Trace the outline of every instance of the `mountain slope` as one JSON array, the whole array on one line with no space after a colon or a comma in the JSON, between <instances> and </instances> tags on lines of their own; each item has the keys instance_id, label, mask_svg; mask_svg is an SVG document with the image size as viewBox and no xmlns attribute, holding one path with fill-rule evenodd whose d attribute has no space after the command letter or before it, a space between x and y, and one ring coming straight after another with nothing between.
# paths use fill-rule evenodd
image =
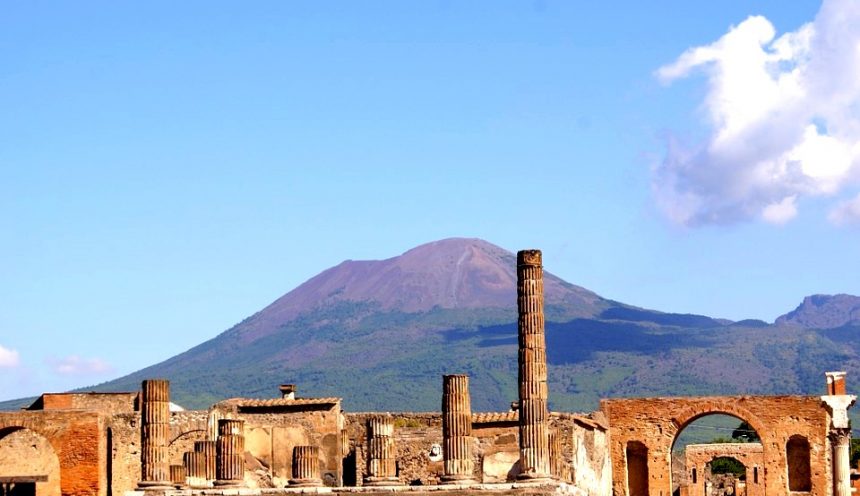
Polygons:
<instances>
[{"instance_id":1,"label":"mountain slope","mask_svg":"<svg viewBox=\"0 0 860 496\"><path fill-rule=\"evenodd\" d=\"M145 377L166 377L172 381L173 400L188 407L203 407L230 396L274 397L279 383L297 383L300 396L343 396L347 410L438 410L442 373L468 373L471 377L472 406L476 410L504 410L516 396L516 283L514 254L479 239L449 239L423 245L391 259L376 261L346 261L314 277L233 328L173 358L92 389L99 390L135 390ZM849 326L813 331L796 324L772 325L753 320L733 322L700 316L656 312L617 303L546 273L545 280L548 360L552 408L563 410L592 410L601 396L818 393L824 370L847 369L851 374L860 373L857 357L860 350L859 332Z\"/></svg>"},{"instance_id":2,"label":"mountain slope","mask_svg":"<svg viewBox=\"0 0 860 496\"><path fill-rule=\"evenodd\" d=\"M860 324L860 297L845 294L829 295L823 295L819 294L806 297L795 310L779 317L776 321L777 324L791 324L809 328L818 328L822 329L835 328L847 325Z\"/></svg>"}]
</instances>

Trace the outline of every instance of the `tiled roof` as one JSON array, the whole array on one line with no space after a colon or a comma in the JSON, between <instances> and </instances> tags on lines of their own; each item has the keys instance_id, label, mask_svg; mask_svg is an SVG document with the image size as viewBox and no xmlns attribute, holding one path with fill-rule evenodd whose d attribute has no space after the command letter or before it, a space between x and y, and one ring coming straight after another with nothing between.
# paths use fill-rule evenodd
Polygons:
<instances>
[{"instance_id":1,"label":"tiled roof","mask_svg":"<svg viewBox=\"0 0 860 496\"><path fill-rule=\"evenodd\" d=\"M240 407L241 408L258 408L281 407L321 405L334 405L340 402L341 398L332 397L327 398L305 398L289 399L283 398L261 399L233 398L222 401L221 404Z\"/></svg>"},{"instance_id":2,"label":"tiled roof","mask_svg":"<svg viewBox=\"0 0 860 496\"><path fill-rule=\"evenodd\" d=\"M511 411L507 412L498 412L476 413L472 415L472 422L477 423L511 422L517 422L519 417L517 411Z\"/></svg>"}]
</instances>

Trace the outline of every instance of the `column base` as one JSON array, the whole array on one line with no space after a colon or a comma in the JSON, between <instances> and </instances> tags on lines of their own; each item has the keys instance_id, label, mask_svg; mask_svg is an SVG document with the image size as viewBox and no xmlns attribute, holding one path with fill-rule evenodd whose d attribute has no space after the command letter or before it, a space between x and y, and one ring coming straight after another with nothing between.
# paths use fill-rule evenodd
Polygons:
<instances>
[{"instance_id":1,"label":"column base","mask_svg":"<svg viewBox=\"0 0 860 496\"><path fill-rule=\"evenodd\" d=\"M150 491L160 491L171 490L175 489L174 484L170 481L139 481L137 487L139 490Z\"/></svg>"},{"instance_id":2,"label":"column base","mask_svg":"<svg viewBox=\"0 0 860 496\"><path fill-rule=\"evenodd\" d=\"M319 487L323 485L322 480L320 479L288 479L288 487Z\"/></svg>"},{"instance_id":3,"label":"column base","mask_svg":"<svg viewBox=\"0 0 860 496\"><path fill-rule=\"evenodd\" d=\"M245 480L214 480L214 487L221 488L236 488L245 486Z\"/></svg>"},{"instance_id":4,"label":"column base","mask_svg":"<svg viewBox=\"0 0 860 496\"><path fill-rule=\"evenodd\" d=\"M477 484L478 482L470 475L444 475L440 477L440 484L447 485L462 485Z\"/></svg>"},{"instance_id":5,"label":"column base","mask_svg":"<svg viewBox=\"0 0 860 496\"><path fill-rule=\"evenodd\" d=\"M367 477L363 479L363 486L390 486L401 485L399 478L395 477Z\"/></svg>"},{"instance_id":6,"label":"column base","mask_svg":"<svg viewBox=\"0 0 860 496\"><path fill-rule=\"evenodd\" d=\"M519 473L516 478L518 482L531 482L550 483L558 481L549 474L542 474L533 472Z\"/></svg>"}]
</instances>

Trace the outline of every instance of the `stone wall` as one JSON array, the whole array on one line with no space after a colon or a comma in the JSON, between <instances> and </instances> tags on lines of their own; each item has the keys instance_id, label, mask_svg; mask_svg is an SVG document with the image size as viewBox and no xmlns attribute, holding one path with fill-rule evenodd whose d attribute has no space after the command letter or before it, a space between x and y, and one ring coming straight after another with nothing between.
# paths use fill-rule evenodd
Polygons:
<instances>
[{"instance_id":1,"label":"stone wall","mask_svg":"<svg viewBox=\"0 0 860 496\"><path fill-rule=\"evenodd\" d=\"M745 485L745 496L764 496L764 490L762 473L764 469L763 448L760 443L721 443L717 444L696 444L685 446L685 479L687 487L686 492L687 496L706 496L704 481L708 473L707 467L715 458L726 457L732 458L743 464L746 470ZM694 480L693 473L694 469L696 474Z\"/></svg>"},{"instance_id":2,"label":"stone wall","mask_svg":"<svg viewBox=\"0 0 860 496\"><path fill-rule=\"evenodd\" d=\"M104 436L104 422L97 413L82 411L24 411L20 412L0 412L0 432L8 432L22 428L27 429L46 439L56 454L59 464L61 493L65 496L105 496L107 484L104 464L100 463L106 450Z\"/></svg>"},{"instance_id":3,"label":"stone wall","mask_svg":"<svg viewBox=\"0 0 860 496\"><path fill-rule=\"evenodd\" d=\"M60 496L60 470L58 457L50 443L45 437L27 429L8 428L5 432L0 432L0 477L44 476L49 479L45 482L36 482L36 492L41 496Z\"/></svg>"},{"instance_id":4,"label":"stone wall","mask_svg":"<svg viewBox=\"0 0 860 496\"><path fill-rule=\"evenodd\" d=\"M651 496L669 496L672 492L670 461L670 450L679 432L695 419L711 413L724 413L746 421L760 436L763 449L764 471L763 477L764 491L768 494L789 494L786 446L791 436L800 436L809 442L809 466L811 470L811 495L827 495L832 493L831 447L827 435L830 424L830 415L819 397L784 396L728 397L610 399L601 401L601 408L608 420L610 435L613 472L613 490L616 495L638 496L637 491L628 491L627 480L635 480L635 474L630 474L625 462L629 449L641 445L645 448L647 464L644 468L647 478L646 493Z\"/></svg>"},{"instance_id":5,"label":"stone wall","mask_svg":"<svg viewBox=\"0 0 860 496\"><path fill-rule=\"evenodd\" d=\"M595 495L608 496L610 492L611 476L606 432L600 424L581 415L552 413L550 417L550 427L560 432L563 463L571 469L571 481ZM437 485L444 472L441 449L442 439L441 413L391 413L395 427L394 433L397 456L398 477L403 485ZM485 483L513 481L518 473L519 448L518 439L518 424L516 411L473 415L472 435L473 441L474 478ZM345 466L353 470L355 474L347 474L345 480L359 484L366 475L366 420L378 413L345 414L349 449Z\"/></svg>"}]
</instances>

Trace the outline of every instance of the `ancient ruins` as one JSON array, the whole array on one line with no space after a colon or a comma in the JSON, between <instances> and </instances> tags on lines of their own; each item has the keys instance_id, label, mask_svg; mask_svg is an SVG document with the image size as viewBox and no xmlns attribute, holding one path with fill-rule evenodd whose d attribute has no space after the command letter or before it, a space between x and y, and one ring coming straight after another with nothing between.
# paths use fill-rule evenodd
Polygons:
<instances>
[{"instance_id":1,"label":"ancient ruins","mask_svg":"<svg viewBox=\"0 0 860 496\"><path fill-rule=\"evenodd\" d=\"M444 375L440 382L441 413L350 413L342 411L340 398L301 398L294 385L281 385L279 399L230 398L201 411L185 411L170 404L170 384L164 379L144 380L138 393L45 393L26 410L0 413L0 496L175 496L220 496L307 493L415 493L511 495L558 494L605 496L711 496L717 494L745 496L783 495L850 496L853 490L849 456L851 434L847 411L857 398L847 393L844 372L826 372L826 391L822 396L743 396L604 399L598 411L585 414L549 412L543 304L543 275L541 251L524 249L517 255L518 355L519 395L510 412L472 413L468 375ZM673 475L672 451L681 431L695 420L714 413L730 415L745 422L759 435L755 442L687 445ZM744 477L711 477L712 462L729 458L744 468Z\"/></svg>"}]
</instances>

